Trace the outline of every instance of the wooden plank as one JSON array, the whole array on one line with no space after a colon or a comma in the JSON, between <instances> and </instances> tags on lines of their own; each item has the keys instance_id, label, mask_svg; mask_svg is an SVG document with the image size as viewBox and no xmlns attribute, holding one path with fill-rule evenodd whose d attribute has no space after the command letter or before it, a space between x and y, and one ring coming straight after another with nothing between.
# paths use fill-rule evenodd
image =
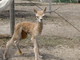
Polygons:
<instances>
[{"instance_id":1,"label":"wooden plank","mask_svg":"<svg viewBox=\"0 0 80 60\"><path fill-rule=\"evenodd\" d=\"M6 38L10 38L11 36L8 34L0 34L0 39Z\"/></svg>"}]
</instances>

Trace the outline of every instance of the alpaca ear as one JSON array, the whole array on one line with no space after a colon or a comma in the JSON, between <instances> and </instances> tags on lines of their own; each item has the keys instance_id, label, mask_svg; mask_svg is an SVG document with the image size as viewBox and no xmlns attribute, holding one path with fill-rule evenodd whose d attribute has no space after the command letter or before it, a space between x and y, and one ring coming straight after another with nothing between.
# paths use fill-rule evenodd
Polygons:
<instances>
[{"instance_id":1,"label":"alpaca ear","mask_svg":"<svg viewBox=\"0 0 80 60\"><path fill-rule=\"evenodd\" d=\"M45 6L44 12L46 12L46 8L47 9Z\"/></svg>"},{"instance_id":2,"label":"alpaca ear","mask_svg":"<svg viewBox=\"0 0 80 60\"><path fill-rule=\"evenodd\" d=\"M38 10L34 9L34 12L37 13L37 11Z\"/></svg>"}]
</instances>

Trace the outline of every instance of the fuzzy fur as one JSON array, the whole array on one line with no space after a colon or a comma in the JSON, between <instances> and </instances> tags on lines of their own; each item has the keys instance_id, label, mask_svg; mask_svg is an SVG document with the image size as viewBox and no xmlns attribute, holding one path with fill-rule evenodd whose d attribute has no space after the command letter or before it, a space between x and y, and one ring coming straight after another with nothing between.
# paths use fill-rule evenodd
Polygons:
<instances>
[{"instance_id":1,"label":"fuzzy fur","mask_svg":"<svg viewBox=\"0 0 80 60\"><path fill-rule=\"evenodd\" d=\"M18 36L17 38L21 38L21 39L24 39L27 38L27 36L28 34L33 35L35 38L37 35L41 34L43 28L43 23L42 22L36 22L36 23L33 23L33 22L22 22L17 24L15 28L15 31L14 30L15 37ZM21 37L20 37L20 34L19 33L21 33ZM21 29L21 32L19 30ZM16 39L13 39L16 40ZM22 28L22 29L21 28Z\"/></svg>"},{"instance_id":2,"label":"fuzzy fur","mask_svg":"<svg viewBox=\"0 0 80 60\"><path fill-rule=\"evenodd\" d=\"M11 39L7 42L6 47L4 54L4 58L6 58L6 56L10 47L10 46L15 44L17 47L20 54L22 54L22 52L19 47L19 42L22 38L23 39L27 38L27 35L30 34L31 35L31 39L33 43L34 47L35 59L36 60L40 59L39 58L39 52L38 43L36 39L37 36L41 34L43 27L43 23L42 18L44 15L45 10L46 12L46 7L44 10L40 11L38 11L34 9L34 13L35 11L37 18L38 16L37 20L39 21L35 22L24 22L18 23L15 27L14 33Z\"/></svg>"}]
</instances>

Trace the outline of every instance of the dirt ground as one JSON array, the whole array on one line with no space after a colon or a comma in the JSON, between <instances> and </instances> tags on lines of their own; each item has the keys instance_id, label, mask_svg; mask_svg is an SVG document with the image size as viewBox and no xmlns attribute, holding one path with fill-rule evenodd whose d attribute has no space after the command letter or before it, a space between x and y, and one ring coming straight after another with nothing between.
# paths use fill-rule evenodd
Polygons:
<instances>
[{"instance_id":1,"label":"dirt ground","mask_svg":"<svg viewBox=\"0 0 80 60\"><path fill-rule=\"evenodd\" d=\"M46 13L46 16L44 18L44 26L43 31L40 37L39 38L40 49L41 55L44 57L41 59L46 60L80 60L80 32L78 31L70 25L59 16L56 13L52 12L51 15L48 13ZM76 27L80 30L80 8L79 4L59 4L61 5L57 4L59 5L52 5L52 9L53 11L59 7L61 7L57 10L55 11L66 19ZM25 45L23 40L21 43L22 44L20 45L24 47L21 47L21 48L23 52L23 55L19 55L16 50L16 48L11 48L9 55L10 56L9 60L34 60L33 46L31 45L29 45L29 41L27 42L26 40ZM15 9L16 9L15 12L16 10L15 16L16 14L16 23L24 21L33 21L31 20L35 21L35 19L36 19L34 15L33 8L38 8L35 6L16 6ZM9 12L7 11L3 12L2 12L0 16L0 34L10 34L10 27ZM2 60L3 49L1 47L0 50L0 60ZM1 44L0 45L3 44L7 43L6 42L5 40L9 40L10 39L6 39L2 41L2 39L0 39ZM39 7L43 8L46 6L41 6ZM47 11L49 10L47 7ZM25 47L23 46L27 46L28 47ZM28 42L28 45L27 44Z\"/></svg>"}]
</instances>

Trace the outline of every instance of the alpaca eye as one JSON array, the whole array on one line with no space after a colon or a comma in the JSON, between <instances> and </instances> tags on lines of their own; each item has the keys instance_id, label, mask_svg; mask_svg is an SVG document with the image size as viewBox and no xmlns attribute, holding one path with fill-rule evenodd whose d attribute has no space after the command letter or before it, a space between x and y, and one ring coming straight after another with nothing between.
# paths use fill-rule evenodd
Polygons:
<instances>
[{"instance_id":1,"label":"alpaca eye","mask_svg":"<svg viewBox=\"0 0 80 60\"><path fill-rule=\"evenodd\" d=\"M45 16L42 17L45 18Z\"/></svg>"}]
</instances>

